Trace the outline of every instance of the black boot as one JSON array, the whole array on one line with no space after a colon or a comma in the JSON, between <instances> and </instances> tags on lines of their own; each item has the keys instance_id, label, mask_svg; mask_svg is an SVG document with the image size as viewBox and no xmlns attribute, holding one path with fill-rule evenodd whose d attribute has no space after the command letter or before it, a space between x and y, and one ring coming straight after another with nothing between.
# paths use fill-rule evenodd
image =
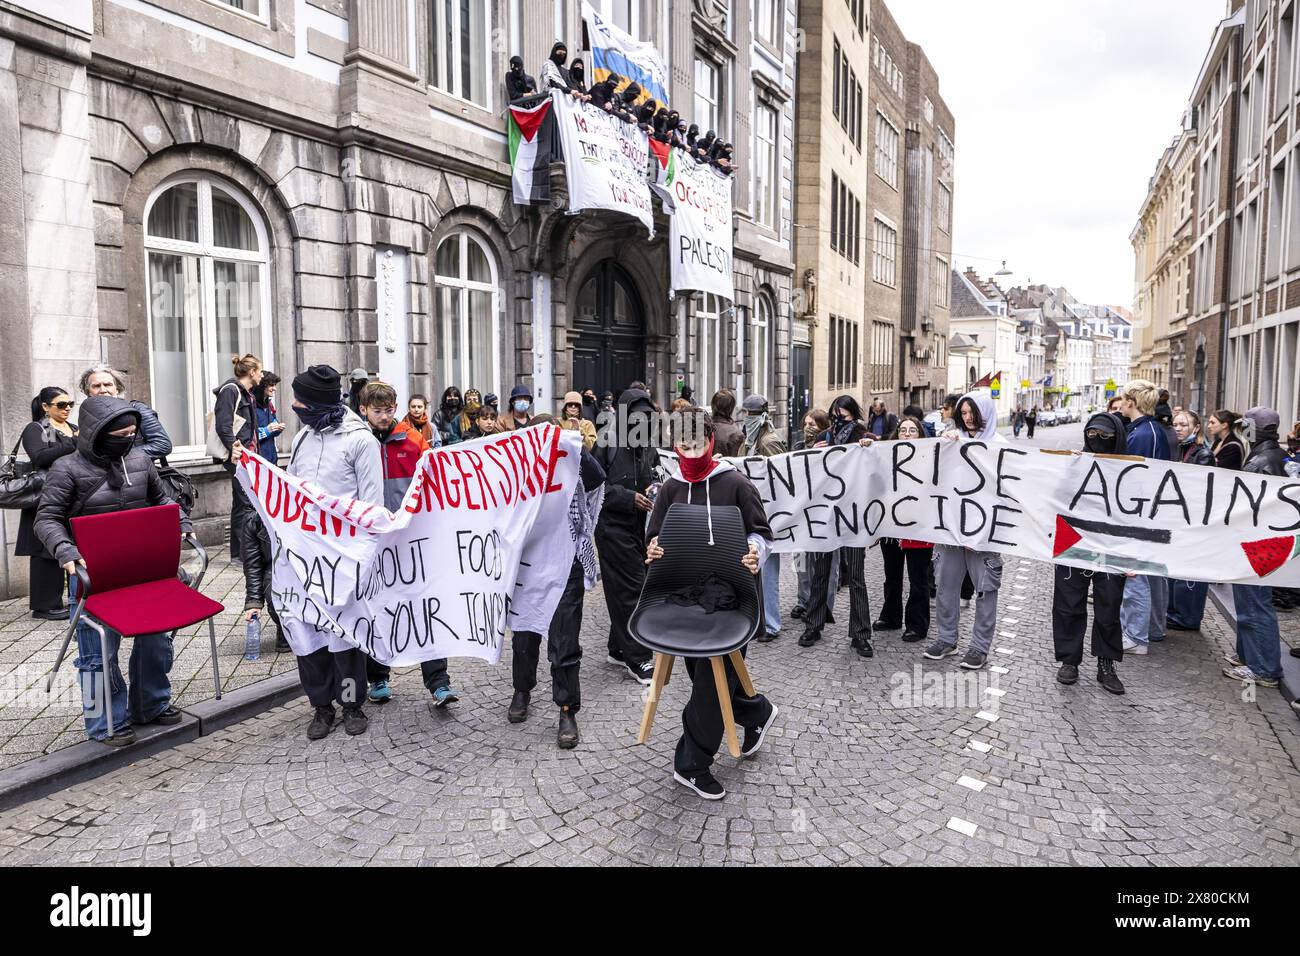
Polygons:
<instances>
[{"instance_id":1,"label":"black boot","mask_svg":"<svg viewBox=\"0 0 1300 956\"><path fill-rule=\"evenodd\" d=\"M335 720L335 715L333 707L316 707L314 716L307 730L307 737L311 740L320 740L327 736L332 730Z\"/></svg>"},{"instance_id":2,"label":"black boot","mask_svg":"<svg viewBox=\"0 0 1300 956\"><path fill-rule=\"evenodd\" d=\"M1078 679L1078 669L1077 665L1066 663L1062 663L1057 673L1056 678L1057 682L1066 685L1072 685L1076 683Z\"/></svg>"},{"instance_id":3,"label":"black boot","mask_svg":"<svg viewBox=\"0 0 1300 956\"><path fill-rule=\"evenodd\" d=\"M510 723L521 723L527 719L530 696L529 691L516 690L508 709L507 718Z\"/></svg>"},{"instance_id":4,"label":"black boot","mask_svg":"<svg viewBox=\"0 0 1300 956\"><path fill-rule=\"evenodd\" d=\"M345 731L350 736L360 735L368 729L368 719L361 707L348 707L343 710L343 719Z\"/></svg>"},{"instance_id":5,"label":"black boot","mask_svg":"<svg viewBox=\"0 0 1300 956\"><path fill-rule=\"evenodd\" d=\"M1121 695L1125 693L1124 685L1117 676L1114 661L1106 659L1098 659L1097 683L1111 694Z\"/></svg>"},{"instance_id":6,"label":"black boot","mask_svg":"<svg viewBox=\"0 0 1300 956\"><path fill-rule=\"evenodd\" d=\"M869 639L863 639L861 640L855 639L850 643L853 649L861 658L872 658L874 655L874 649Z\"/></svg>"},{"instance_id":7,"label":"black boot","mask_svg":"<svg viewBox=\"0 0 1300 956\"><path fill-rule=\"evenodd\" d=\"M573 749L579 741L579 732L574 715L568 706L561 708L557 740L557 744L560 749Z\"/></svg>"}]
</instances>

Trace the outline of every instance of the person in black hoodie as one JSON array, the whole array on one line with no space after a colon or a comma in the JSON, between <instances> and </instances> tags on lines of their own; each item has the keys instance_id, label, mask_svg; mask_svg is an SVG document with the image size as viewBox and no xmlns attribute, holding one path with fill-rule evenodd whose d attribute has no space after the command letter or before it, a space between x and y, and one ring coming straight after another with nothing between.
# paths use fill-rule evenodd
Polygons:
<instances>
[{"instance_id":1,"label":"person in black hoodie","mask_svg":"<svg viewBox=\"0 0 1300 956\"><path fill-rule=\"evenodd\" d=\"M730 464L714 458L712 419L704 410L694 406L673 416L673 445L679 459L680 472L667 480L658 495L647 525L646 565L666 557L657 537L670 507L676 503L705 503L709 508L735 506L740 512L750 548L741 561L750 572L757 576L769 553L772 535L760 494L751 481ZM683 733L676 746L673 779L707 800L720 800L726 792L709 770L725 733L712 666L706 659L685 658L685 664L692 683L691 696L682 713ZM745 729L742 753L747 758L756 754L779 711L765 696L745 697L733 664L728 659L724 664L735 724ZM713 543L700 541L701 548Z\"/></svg>"},{"instance_id":2,"label":"person in black hoodie","mask_svg":"<svg viewBox=\"0 0 1300 956\"><path fill-rule=\"evenodd\" d=\"M643 558L645 522L654 505L647 493L654 482L658 455L653 443L654 407L647 391L630 388L619 397L619 414L610 418L593 454L607 475L605 501L594 533L610 624L607 642L609 662L624 666L633 678L649 686L654 672L650 652L629 635L626 624L638 600L646 573ZM621 424L623 435L616 434Z\"/></svg>"},{"instance_id":3,"label":"person in black hoodie","mask_svg":"<svg viewBox=\"0 0 1300 956\"><path fill-rule=\"evenodd\" d=\"M1120 614L1126 579L1126 573L1074 568L1055 564L1052 617L1055 658L1060 664L1056 677L1060 684L1071 685L1077 683L1088 613L1088 588L1092 585L1093 599L1092 654L1097 660L1097 683L1112 694L1125 694L1125 689L1116 672L1115 665L1123 659L1122 632ZM1126 421L1117 414L1099 413L1092 416L1085 426L1084 450L1094 454L1126 455Z\"/></svg>"},{"instance_id":4,"label":"person in black hoodie","mask_svg":"<svg viewBox=\"0 0 1300 956\"><path fill-rule=\"evenodd\" d=\"M590 102L586 83L585 68L583 60L575 57L571 62L567 72L571 93L585 102Z\"/></svg>"},{"instance_id":5,"label":"person in black hoodie","mask_svg":"<svg viewBox=\"0 0 1300 956\"><path fill-rule=\"evenodd\" d=\"M524 71L524 63L522 57L517 55L511 57L509 62L510 68L505 77L505 84L508 100L514 102L538 92L535 79Z\"/></svg>"},{"instance_id":6,"label":"person in black hoodie","mask_svg":"<svg viewBox=\"0 0 1300 956\"><path fill-rule=\"evenodd\" d=\"M141 414L120 398L96 395L82 403L76 453L61 457L51 465L32 526L36 537L71 577L70 602L77 600L76 565L85 563L71 533L70 522L73 517L112 513L173 503L151 458L136 442ZM168 676L173 660L172 635L164 633L134 636L129 665L130 687L123 678L116 657L122 635L108 630L108 672L114 732L109 738L99 682L104 673L100 635L83 620L77 626L78 653L74 663L80 675L86 732L90 738L116 747L134 743L133 724L176 724L182 720L181 712L170 704L171 688ZM193 538L190 518L180 511L180 531L185 538Z\"/></svg>"},{"instance_id":7,"label":"person in black hoodie","mask_svg":"<svg viewBox=\"0 0 1300 956\"><path fill-rule=\"evenodd\" d=\"M439 408L431 418L431 424L438 434L440 439L437 444L445 446L455 443L460 439L457 433L457 423L463 410L463 401L460 391L453 385L444 390Z\"/></svg>"}]
</instances>

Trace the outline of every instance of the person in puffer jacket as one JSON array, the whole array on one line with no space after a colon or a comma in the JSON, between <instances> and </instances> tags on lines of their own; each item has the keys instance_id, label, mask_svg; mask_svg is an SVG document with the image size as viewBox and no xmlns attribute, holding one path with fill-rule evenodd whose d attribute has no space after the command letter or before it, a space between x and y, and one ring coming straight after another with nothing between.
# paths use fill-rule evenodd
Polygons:
<instances>
[{"instance_id":1,"label":"person in puffer jacket","mask_svg":"<svg viewBox=\"0 0 1300 956\"><path fill-rule=\"evenodd\" d=\"M148 453L136 442L142 415L127 402L111 396L91 396L81 406L76 453L60 457L49 469L32 529L50 555L71 575L69 603L77 601L76 563L85 564L72 536L69 522L73 517L112 513L173 503ZM108 630L110 703L115 733L109 738L98 685L104 672L99 634L83 621L77 627L78 655L74 663L80 675L86 733L90 738L116 747L134 743L133 724L179 724L183 715L171 705L169 674L174 657L171 634L149 634L133 637L129 671L133 678L129 689L116 659L121 635ZM182 510L180 517L182 535L192 537L193 527Z\"/></svg>"},{"instance_id":2,"label":"person in puffer jacket","mask_svg":"<svg viewBox=\"0 0 1300 956\"><path fill-rule=\"evenodd\" d=\"M293 378L293 410L304 426L293 440L289 473L332 495L348 496L364 503L384 504L383 471L380 447L367 423L347 407L342 397L340 372L328 365L314 365ZM342 704L345 730L350 735L364 734L368 722L361 705L367 686L364 652L346 641L332 637L305 655L296 650L301 681L315 712L306 734L312 740L327 736L335 723L334 700ZM295 630L290 627L290 644L295 642Z\"/></svg>"},{"instance_id":3,"label":"person in puffer jacket","mask_svg":"<svg viewBox=\"0 0 1300 956\"><path fill-rule=\"evenodd\" d=\"M386 383L376 381L368 383L360 394L360 410L380 445L384 490L384 506L391 512L397 512L402 506L421 458L430 447L419 430L405 420L394 423L397 407L396 389ZM459 700L458 694L452 689L446 659L421 661L422 677L438 708ZM391 668L366 655L366 669L369 686L368 700L381 705L391 699Z\"/></svg>"}]
</instances>

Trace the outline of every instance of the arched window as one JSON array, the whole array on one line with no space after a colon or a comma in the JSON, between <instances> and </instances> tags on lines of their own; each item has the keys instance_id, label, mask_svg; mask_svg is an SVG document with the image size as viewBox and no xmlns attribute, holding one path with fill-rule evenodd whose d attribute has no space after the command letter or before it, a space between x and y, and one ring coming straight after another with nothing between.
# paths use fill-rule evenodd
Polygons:
<instances>
[{"instance_id":1,"label":"arched window","mask_svg":"<svg viewBox=\"0 0 1300 956\"><path fill-rule=\"evenodd\" d=\"M442 379L437 394L452 384L461 389L478 388L484 395L491 391L500 394L497 342L499 338L497 269L493 257L485 244L468 232L462 231L448 236L438 246L435 257L435 320L437 324L437 366Z\"/></svg>"},{"instance_id":2,"label":"arched window","mask_svg":"<svg viewBox=\"0 0 1300 956\"><path fill-rule=\"evenodd\" d=\"M145 207L145 246L147 261L151 391L153 404L178 449L201 447L205 440L205 418L213 403L212 390L231 374L230 356L252 352L267 361L273 353L269 265L270 245L263 217L249 199L223 181L204 174L186 174L166 181L153 193Z\"/></svg>"},{"instance_id":3,"label":"arched window","mask_svg":"<svg viewBox=\"0 0 1300 956\"><path fill-rule=\"evenodd\" d=\"M770 403L774 404L774 397L769 393L771 361L771 340L774 313L771 301L766 294L760 294L756 297L751 334L751 391L767 398Z\"/></svg>"}]
</instances>

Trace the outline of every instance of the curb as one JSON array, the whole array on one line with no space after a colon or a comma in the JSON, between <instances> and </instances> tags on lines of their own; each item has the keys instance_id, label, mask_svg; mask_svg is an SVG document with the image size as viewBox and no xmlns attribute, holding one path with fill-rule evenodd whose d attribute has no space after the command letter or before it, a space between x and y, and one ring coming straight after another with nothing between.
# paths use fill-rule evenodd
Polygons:
<instances>
[{"instance_id":1,"label":"curb","mask_svg":"<svg viewBox=\"0 0 1300 956\"><path fill-rule=\"evenodd\" d=\"M1300 697L1300 659L1290 655L1287 647L1284 643L1281 656L1283 674L1279 684L1279 690L1288 703ZM1235 630L1236 624L1236 617L1229 586L1214 584L1209 587L1209 596L1219 611Z\"/></svg>"},{"instance_id":2,"label":"curb","mask_svg":"<svg viewBox=\"0 0 1300 956\"><path fill-rule=\"evenodd\" d=\"M266 679L228 692L220 700L212 699L181 709L184 716L180 723L172 726L150 726L137 729L137 743L125 748L114 748L88 740L21 763L0 772L0 811L40 798L122 768L182 744L190 742L303 696L297 671Z\"/></svg>"}]
</instances>

